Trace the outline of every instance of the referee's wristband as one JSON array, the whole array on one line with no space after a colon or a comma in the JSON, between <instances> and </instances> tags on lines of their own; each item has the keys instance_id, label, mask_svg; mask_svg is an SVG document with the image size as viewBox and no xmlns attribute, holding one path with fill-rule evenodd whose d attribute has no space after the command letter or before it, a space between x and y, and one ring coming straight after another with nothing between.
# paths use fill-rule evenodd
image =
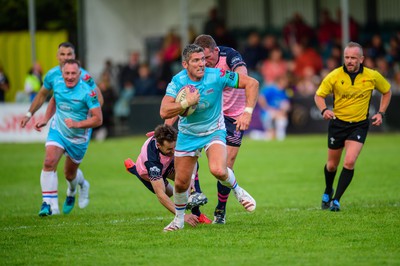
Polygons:
<instances>
[{"instance_id":1,"label":"referee's wristband","mask_svg":"<svg viewBox=\"0 0 400 266\"><path fill-rule=\"evenodd\" d=\"M25 117L31 118L32 117L32 113L28 111L25 115Z\"/></svg>"},{"instance_id":2,"label":"referee's wristband","mask_svg":"<svg viewBox=\"0 0 400 266\"><path fill-rule=\"evenodd\" d=\"M329 109L327 108L326 108L322 110L321 113L322 116L325 114L323 113Z\"/></svg>"},{"instance_id":3,"label":"referee's wristband","mask_svg":"<svg viewBox=\"0 0 400 266\"><path fill-rule=\"evenodd\" d=\"M380 114L382 117L383 119L385 116L385 112L383 112L379 111L378 114Z\"/></svg>"}]
</instances>

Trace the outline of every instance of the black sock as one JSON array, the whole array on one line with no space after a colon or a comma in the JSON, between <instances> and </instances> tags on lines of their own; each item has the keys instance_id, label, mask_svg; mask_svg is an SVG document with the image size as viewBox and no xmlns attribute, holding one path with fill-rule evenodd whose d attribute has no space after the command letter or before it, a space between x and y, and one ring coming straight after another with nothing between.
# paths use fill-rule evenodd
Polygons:
<instances>
[{"instance_id":1,"label":"black sock","mask_svg":"<svg viewBox=\"0 0 400 266\"><path fill-rule=\"evenodd\" d=\"M332 191L333 184L335 177L337 171L331 172L328 171L326 166L325 164L324 170L325 180L326 186L324 194L330 194Z\"/></svg>"},{"instance_id":2,"label":"black sock","mask_svg":"<svg viewBox=\"0 0 400 266\"><path fill-rule=\"evenodd\" d=\"M192 214L197 216L201 216L199 215L201 214L199 206L195 206L197 207L193 207L191 211Z\"/></svg>"},{"instance_id":3,"label":"black sock","mask_svg":"<svg viewBox=\"0 0 400 266\"><path fill-rule=\"evenodd\" d=\"M198 174L196 174L196 176L194 180L194 187L196 192L201 193L202 193L202 191L200 187L198 176Z\"/></svg>"},{"instance_id":4,"label":"black sock","mask_svg":"<svg viewBox=\"0 0 400 266\"><path fill-rule=\"evenodd\" d=\"M354 174L354 169L352 170L347 169L343 167L342 171L340 175L338 183L337 188L334 199L340 201L340 199L351 182Z\"/></svg>"},{"instance_id":5,"label":"black sock","mask_svg":"<svg viewBox=\"0 0 400 266\"><path fill-rule=\"evenodd\" d=\"M218 198L218 203L216 209L223 210L227 209L226 208L227 201L231 190L230 188L223 185L218 181L217 180Z\"/></svg>"}]
</instances>

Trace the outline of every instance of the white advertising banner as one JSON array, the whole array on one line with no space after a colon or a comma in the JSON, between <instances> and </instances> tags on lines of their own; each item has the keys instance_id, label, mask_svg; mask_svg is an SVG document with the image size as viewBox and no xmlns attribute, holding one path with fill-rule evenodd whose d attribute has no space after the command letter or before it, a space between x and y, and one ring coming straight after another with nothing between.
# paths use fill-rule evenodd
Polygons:
<instances>
[{"instance_id":1,"label":"white advertising banner","mask_svg":"<svg viewBox=\"0 0 400 266\"><path fill-rule=\"evenodd\" d=\"M45 112L47 108L47 104L43 104L43 105L34 115L24 129L20 125L21 120L25 115L30 107L30 103L0 103L0 142L42 142L44 143L47 137L48 130L48 126L44 127L40 133L34 129L34 125L40 120L44 117Z\"/></svg>"}]
</instances>

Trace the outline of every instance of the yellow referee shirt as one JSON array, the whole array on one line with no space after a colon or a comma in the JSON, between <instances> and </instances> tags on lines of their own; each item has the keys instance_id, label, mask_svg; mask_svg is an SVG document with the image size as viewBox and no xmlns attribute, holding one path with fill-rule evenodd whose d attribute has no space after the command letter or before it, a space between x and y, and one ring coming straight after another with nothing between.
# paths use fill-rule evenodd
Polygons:
<instances>
[{"instance_id":1,"label":"yellow referee shirt","mask_svg":"<svg viewBox=\"0 0 400 266\"><path fill-rule=\"evenodd\" d=\"M360 69L358 74L355 74L354 80L352 80L350 75L347 71L344 66L337 68L331 72L325 77L317 91L316 94L324 98L333 93L333 102L334 106L333 111L336 117L341 120L348 122L358 122L368 118L369 107L373 90L376 89L383 94L390 90L390 85L382 75L378 72L360 65Z\"/></svg>"}]
</instances>

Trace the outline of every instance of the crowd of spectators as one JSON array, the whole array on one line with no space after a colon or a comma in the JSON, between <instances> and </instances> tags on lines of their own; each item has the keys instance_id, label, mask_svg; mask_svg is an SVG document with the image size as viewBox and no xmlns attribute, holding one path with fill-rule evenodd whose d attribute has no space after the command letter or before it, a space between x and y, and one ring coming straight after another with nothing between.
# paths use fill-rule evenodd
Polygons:
<instances>
[{"instance_id":1,"label":"crowd of spectators","mask_svg":"<svg viewBox=\"0 0 400 266\"><path fill-rule=\"evenodd\" d=\"M261 89L274 83L283 76L288 79L287 93L292 97L312 97L317 89L321 81L331 70L342 65L340 10L336 13L338 19L334 20L326 9L321 13L318 27L314 28L308 25L300 14L295 14L278 33L267 33L256 30L249 31L245 37L234 38L227 30L224 22L217 18L215 10L211 10L209 19L204 26L203 32L213 35L218 45L233 47L241 53L247 65L249 74L259 80ZM148 58L136 51L131 53L126 63L116 66L108 59L98 82L113 92L112 103L114 116L120 121L126 120L129 115L129 103L133 97L159 96L164 95L166 87L172 76L181 69L181 37L172 29L164 36L164 40L159 50ZM371 38L361 38L361 26L351 17L349 31L352 41L358 41L364 48L364 65L377 70L385 76L392 85L393 94L400 94L400 31L393 32L391 36L383 38L381 34L368 32ZM191 28L190 35L190 40L197 35Z\"/></svg>"},{"instance_id":2,"label":"crowd of spectators","mask_svg":"<svg viewBox=\"0 0 400 266\"><path fill-rule=\"evenodd\" d=\"M250 31L240 45L236 44L241 42L232 38L226 30L225 24L216 17L216 10L210 10L210 20L205 23L204 32L214 35L218 45L229 46L237 49L242 55L247 64L250 74L258 79L262 85L272 84L279 76L286 75L289 79L289 86L294 96L301 96L305 97L313 95L323 77L333 69L342 64L341 30L340 20L340 11L337 12L337 20L333 19L327 9L320 13L319 27L314 28L309 26L299 14L295 14L282 29L280 34L262 33L256 30ZM172 30L164 38L164 42L160 50L149 58L145 58L137 52L132 52L127 63L116 68L111 77L116 80L113 83L117 96L126 90L133 90L133 97L139 96L164 95L166 86L173 74L180 70L181 37ZM377 70L381 73L391 82L394 93L400 93L399 75L400 49L400 31L396 32L388 39L384 39L378 32L365 40L360 39L361 27L354 19L350 17L350 35L352 41L358 41L364 48L365 61L363 65ZM105 66L105 71L109 71L109 66Z\"/></svg>"}]
</instances>

